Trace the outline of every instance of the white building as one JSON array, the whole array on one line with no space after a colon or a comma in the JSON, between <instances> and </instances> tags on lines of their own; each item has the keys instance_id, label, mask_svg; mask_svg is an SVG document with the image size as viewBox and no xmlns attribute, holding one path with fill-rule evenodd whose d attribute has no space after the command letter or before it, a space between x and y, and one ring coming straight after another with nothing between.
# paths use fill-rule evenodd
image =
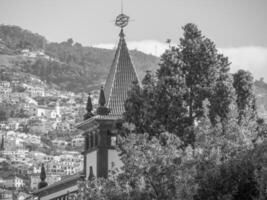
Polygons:
<instances>
[{"instance_id":1,"label":"white building","mask_svg":"<svg viewBox=\"0 0 267 200\"><path fill-rule=\"evenodd\" d=\"M68 142L64 140L56 139L54 140L52 140L52 144L55 146L59 147L60 148L64 148L68 146Z\"/></svg>"},{"instance_id":2,"label":"white building","mask_svg":"<svg viewBox=\"0 0 267 200\"><path fill-rule=\"evenodd\" d=\"M54 107L42 106L38 106L36 109L36 116L39 117L44 117L50 119L62 118L61 117L61 115L59 103L57 102L55 106Z\"/></svg>"},{"instance_id":3,"label":"white building","mask_svg":"<svg viewBox=\"0 0 267 200\"><path fill-rule=\"evenodd\" d=\"M25 185L24 178L23 178L20 176L17 175L14 175L4 178L4 186L8 188L21 188Z\"/></svg>"}]
</instances>

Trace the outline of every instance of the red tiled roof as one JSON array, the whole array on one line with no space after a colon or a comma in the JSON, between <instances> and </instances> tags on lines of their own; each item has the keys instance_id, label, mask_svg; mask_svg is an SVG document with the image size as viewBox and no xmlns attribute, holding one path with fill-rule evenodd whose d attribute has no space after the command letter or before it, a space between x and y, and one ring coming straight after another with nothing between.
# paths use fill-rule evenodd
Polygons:
<instances>
[{"instance_id":1,"label":"red tiled roof","mask_svg":"<svg viewBox=\"0 0 267 200\"><path fill-rule=\"evenodd\" d=\"M124 103L127 97L127 94L131 87L134 80L139 82L136 71L130 56L124 37L123 29L121 29L120 38L113 62L110 69L105 85L104 90L106 101L106 105L110 110L109 117L112 116L116 118L120 118L124 112ZM101 116L105 118L108 116Z\"/></svg>"}]
</instances>

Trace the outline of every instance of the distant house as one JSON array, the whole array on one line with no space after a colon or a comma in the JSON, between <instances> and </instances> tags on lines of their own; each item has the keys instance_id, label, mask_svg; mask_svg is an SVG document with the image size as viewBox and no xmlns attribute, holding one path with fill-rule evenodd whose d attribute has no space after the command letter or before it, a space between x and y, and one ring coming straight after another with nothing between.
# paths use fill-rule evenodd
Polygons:
<instances>
[{"instance_id":1,"label":"distant house","mask_svg":"<svg viewBox=\"0 0 267 200\"><path fill-rule=\"evenodd\" d=\"M28 139L31 143L40 144L41 142L41 136L34 135L28 134Z\"/></svg>"},{"instance_id":2,"label":"distant house","mask_svg":"<svg viewBox=\"0 0 267 200\"><path fill-rule=\"evenodd\" d=\"M12 92L12 88L10 87L10 83L6 81L1 81L0 84L0 94L5 96L10 94Z\"/></svg>"},{"instance_id":3,"label":"distant house","mask_svg":"<svg viewBox=\"0 0 267 200\"><path fill-rule=\"evenodd\" d=\"M42 87L29 85L27 84L22 84L22 87L26 89L26 91L29 95L31 97L37 97L39 96L44 97L45 95L45 89Z\"/></svg>"},{"instance_id":4,"label":"distant house","mask_svg":"<svg viewBox=\"0 0 267 200\"><path fill-rule=\"evenodd\" d=\"M68 142L64 140L54 139L56 140L52 140L52 144L55 146L59 147L60 148L64 148L68 146Z\"/></svg>"},{"instance_id":5,"label":"distant house","mask_svg":"<svg viewBox=\"0 0 267 200\"><path fill-rule=\"evenodd\" d=\"M82 136L78 136L74 138L71 140L71 145L74 147L82 147L84 144L84 137Z\"/></svg>"},{"instance_id":6,"label":"distant house","mask_svg":"<svg viewBox=\"0 0 267 200\"><path fill-rule=\"evenodd\" d=\"M63 164L63 163L52 161L54 162L51 162L47 163L47 173L57 175L64 175Z\"/></svg>"},{"instance_id":7,"label":"distant house","mask_svg":"<svg viewBox=\"0 0 267 200\"><path fill-rule=\"evenodd\" d=\"M52 107L44 106L38 106L36 109L36 116L39 117L45 117L51 119L61 118L60 107L58 103L56 105Z\"/></svg>"},{"instance_id":8,"label":"distant house","mask_svg":"<svg viewBox=\"0 0 267 200\"><path fill-rule=\"evenodd\" d=\"M7 123L9 130L14 130L14 131L19 129L20 122L17 120L15 119L17 118L9 118L8 121L8 125Z\"/></svg>"},{"instance_id":9,"label":"distant house","mask_svg":"<svg viewBox=\"0 0 267 200\"><path fill-rule=\"evenodd\" d=\"M10 86L11 86L9 81L0 81L0 87L3 87L10 88Z\"/></svg>"},{"instance_id":10,"label":"distant house","mask_svg":"<svg viewBox=\"0 0 267 200\"><path fill-rule=\"evenodd\" d=\"M64 131L65 132L69 130L70 130L70 123L66 122L60 122L56 124L56 130L60 131Z\"/></svg>"},{"instance_id":11,"label":"distant house","mask_svg":"<svg viewBox=\"0 0 267 200\"><path fill-rule=\"evenodd\" d=\"M7 177L6 177L3 179L4 181L3 185L7 188L23 188L21 187L25 186L25 178L21 176L17 175L11 175Z\"/></svg>"},{"instance_id":12,"label":"distant house","mask_svg":"<svg viewBox=\"0 0 267 200\"><path fill-rule=\"evenodd\" d=\"M13 191L5 189L0 188L0 199L3 200L13 200L14 199L13 196Z\"/></svg>"},{"instance_id":13,"label":"distant house","mask_svg":"<svg viewBox=\"0 0 267 200\"><path fill-rule=\"evenodd\" d=\"M37 106L38 104L38 102L32 98L27 96L26 95L25 99L28 104L32 104Z\"/></svg>"}]
</instances>

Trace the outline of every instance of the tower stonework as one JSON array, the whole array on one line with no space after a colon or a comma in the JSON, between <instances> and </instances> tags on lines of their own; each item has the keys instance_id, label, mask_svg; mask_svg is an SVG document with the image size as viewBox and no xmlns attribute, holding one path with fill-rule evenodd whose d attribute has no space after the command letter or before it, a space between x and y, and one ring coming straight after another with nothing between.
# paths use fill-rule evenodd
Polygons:
<instances>
[{"instance_id":1,"label":"tower stonework","mask_svg":"<svg viewBox=\"0 0 267 200\"><path fill-rule=\"evenodd\" d=\"M127 97L127 92L131 89L133 82L139 82L136 71L130 56L125 39L123 30L122 28L119 34L120 38L112 64L104 87L105 105L99 105L99 107L107 112L100 112L95 116L77 125L77 128L83 131L85 140L84 153L83 151L84 159L84 174L86 179L88 179L90 172L90 166L95 173L96 177L108 177L108 172L113 166L118 167L122 166L119 156L114 147L116 140L116 135L113 130L114 130L116 122L121 119L124 112L124 103Z\"/></svg>"}]
</instances>

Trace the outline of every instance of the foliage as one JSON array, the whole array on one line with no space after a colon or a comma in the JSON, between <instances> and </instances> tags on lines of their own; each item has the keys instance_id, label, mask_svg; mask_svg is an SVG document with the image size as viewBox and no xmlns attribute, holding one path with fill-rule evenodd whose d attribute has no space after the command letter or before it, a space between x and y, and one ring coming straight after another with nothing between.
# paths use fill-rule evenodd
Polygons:
<instances>
[{"instance_id":1,"label":"foliage","mask_svg":"<svg viewBox=\"0 0 267 200\"><path fill-rule=\"evenodd\" d=\"M17 92L21 93L26 91L26 88L23 87L19 85L14 87L13 86L13 91L11 92Z\"/></svg>"},{"instance_id":2,"label":"foliage","mask_svg":"<svg viewBox=\"0 0 267 200\"><path fill-rule=\"evenodd\" d=\"M204 107L203 102L209 99L211 110L210 117L214 125L218 116L226 125L231 109L234 105L235 96L231 76L229 73L229 63L227 58L218 53L214 43L202 35L201 31L193 24L188 24L183 27L184 35L180 40L178 47L173 47L162 55L160 64L160 68L155 75L148 72L143 81L143 89L135 85L130 92L125 104L125 113L124 117L125 121L135 124L137 132L142 133L147 132L152 135L159 135L159 132L166 131L176 134L187 145L189 144L194 145L196 134L194 131L194 125L204 115Z\"/></svg>"},{"instance_id":3,"label":"foliage","mask_svg":"<svg viewBox=\"0 0 267 200\"><path fill-rule=\"evenodd\" d=\"M241 136L245 133L238 124L237 120L227 126L227 128L224 133L219 123L214 127L208 119L208 109L203 116L194 130L198 133L194 149L190 146L184 147L181 140L177 136L164 132L157 137L152 137L147 134L133 134L128 130L128 136L118 138L118 149L120 153L123 164L121 171L115 168L110 171L110 175L108 179L97 178L90 181L86 181L81 187L80 195L84 195L86 199L92 199L111 200L109 199L136 200L147 199L151 200L158 199L184 199L188 200L215 199L231 199L235 200L244 199L262 199L266 198L266 185L267 181L266 170L266 142L261 142L255 146L247 142L247 138Z\"/></svg>"},{"instance_id":4,"label":"foliage","mask_svg":"<svg viewBox=\"0 0 267 200\"><path fill-rule=\"evenodd\" d=\"M6 121L10 118L12 117L15 118L28 118L30 115L30 113L21 107L20 104L12 104L8 102L4 101L1 103L0 104L0 121Z\"/></svg>"},{"instance_id":5,"label":"foliage","mask_svg":"<svg viewBox=\"0 0 267 200\"><path fill-rule=\"evenodd\" d=\"M247 118L250 118L255 119L257 114L256 111L256 98L254 92L254 84L253 77L251 73L243 70L240 70L233 75L234 79L234 84L233 84L236 91L237 97L236 101L237 103L238 111L239 115L238 118L240 123L242 122L241 121Z\"/></svg>"},{"instance_id":6,"label":"foliage","mask_svg":"<svg viewBox=\"0 0 267 200\"><path fill-rule=\"evenodd\" d=\"M47 42L45 38L16 26L10 26L0 25L0 37L6 45L12 49L14 53L8 53L14 55L7 58L10 60L10 68L4 66L7 71L15 70L20 71L38 76L44 81L50 84L55 84L62 89L64 89L76 92L87 92L90 90L98 88L105 80L116 50L110 50L83 46L70 38L60 43L50 42L52 43ZM147 69L154 69L159 61L157 57L139 52L134 50L135 51L130 51L133 61L134 62L139 76L143 77ZM20 56L19 55L22 49L28 49L36 53L35 51L40 51L44 52L45 56L38 56L35 58L28 58ZM0 73L0 77L2 77L3 73ZM8 54L4 52L1 54Z\"/></svg>"},{"instance_id":7,"label":"foliage","mask_svg":"<svg viewBox=\"0 0 267 200\"><path fill-rule=\"evenodd\" d=\"M30 49L32 50L43 49L46 43L46 39L43 37L39 35L23 29L17 26L1 25L0 26L0 37L5 44L10 48L15 50L20 49Z\"/></svg>"},{"instance_id":8,"label":"foliage","mask_svg":"<svg viewBox=\"0 0 267 200\"><path fill-rule=\"evenodd\" d=\"M122 171L115 169L111 171L109 179L95 179L92 181L88 181L84 187L84 193L87 199L159 199L190 199L194 193L195 187L193 183L193 176L195 173L194 163L191 154L193 149L188 149L184 152L181 148L181 141L174 135L173 135L166 132L161 134L161 139L154 137L150 140L148 134L131 134L125 138L120 138L121 150L120 150L122 154L121 159L124 164Z\"/></svg>"},{"instance_id":9,"label":"foliage","mask_svg":"<svg viewBox=\"0 0 267 200\"><path fill-rule=\"evenodd\" d=\"M217 199L226 200L230 199L237 200L252 200L257 199L262 200L267 198L267 190L266 157L267 150L266 147L266 142L256 148L252 150L243 152L238 155L238 157L233 158L226 162L216 166L207 164L203 162L199 167L198 174L196 179L199 186L196 195L194 196L194 200L202 200Z\"/></svg>"},{"instance_id":10,"label":"foliage","mask_svg":"<svg viewBox=\"0 0 267 200\"><path fill-rule=\"evenodd\" d=\"M80 195L84 195L88 199L92 199L111 200L109 199L136 200L147 199L151 200L158 199L184 199L188 200L215 199L231 199L235 200L244 199L265 199L267 178L266 173L266 140L266 126L262 120L258 122L250 122L250 126L246 125L240 125L236 116L232 117L231 113L236 111L231 110L228 123L224 124L219 120L214 126L208 116L210 112L210 106L208 102L204 102L203 116L194 127L196 134L194 148L189 144L186 148L180 139L176 135L165 132L160 133L157 137L147 133L143 134L136 134L132 133L131 124L124 124L119 130L123 136L118 136L118 150L124 165L121 170L115 169L110 172L110 177L106 179L97 178L90 181L86 181L81 188Z\"/></svg>"},{"instance_id":11,"label":"foliage","mask_svg":"<svg viewBox=\"0 0 267 200\"><path fill-rule=\"evenodd\" d=\"M177 48L173 47L162 55L159 69L156 74L148 72L143 80L142 88L135 82L125 103L124 125L118 128L118 147L123 165L121 171L111 171L109 179L96 179L86 182L81 193L88 199L172 199L198 200L205 199L231 199L235 200L244 199L264 199L266 195L266 149L263 142L266 136L266 124L259 118L256 122L256 117L247 117L240 122L240 110L243 109L245 116L256 116L250 77L246 74L232 76L229 72L229 63L227 58L217 52L214 44L202 35L195 25L189 24L184 27L184 37L180 40L180 44Z\"/></svg>"}]
</instances>

